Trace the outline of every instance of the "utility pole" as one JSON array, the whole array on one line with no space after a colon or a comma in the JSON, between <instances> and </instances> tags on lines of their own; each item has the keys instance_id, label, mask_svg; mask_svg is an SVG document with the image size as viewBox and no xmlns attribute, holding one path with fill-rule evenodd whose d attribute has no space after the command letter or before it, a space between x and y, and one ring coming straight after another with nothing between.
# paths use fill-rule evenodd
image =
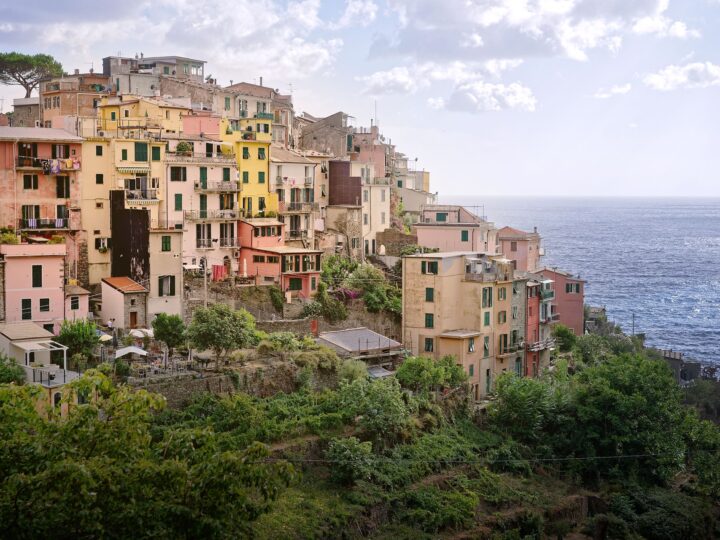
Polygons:
<instances>
[{"instance_id":1,"label":"utility pole","mask_svg":"<svg viewBox=\"0 0 720 540\"><path fill-rule=\"evenodd\" d=\"M635 334L635 315L633 311L632 313L632 336L636 335Z\"/></svg>"}]
</instances>

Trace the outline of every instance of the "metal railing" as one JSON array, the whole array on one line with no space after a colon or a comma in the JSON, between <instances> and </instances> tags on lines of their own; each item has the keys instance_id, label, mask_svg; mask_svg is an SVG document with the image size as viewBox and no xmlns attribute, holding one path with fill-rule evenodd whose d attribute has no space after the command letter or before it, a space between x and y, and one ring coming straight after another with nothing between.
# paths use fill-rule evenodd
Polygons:
<instances>
[{"instance_id":1,"label":"metal railing","mask_svg":"<svg viewBox=\"0 0 720 540\"><path fill-rule=\"evenodd\" d=\"M272 120L274 119L274 115L272 113L262 112L258 112L253 116L257 119L265 119Z\"/></svg>"},{"instance_id":2,"label":"metal railing","mask_svg":"<svg viewBox=\"0 0 720 540\"><path fill-rule=\"evenodd\" d=\"M310 212L319 210L319 203L301 202L289 202L280 201L279 204L279 212Z\"/></svg>"},{"instance_id":3,"label":"metal railing","mask_svg":"<svg viewBox=\"0 0 720 540\"><path fill-rule=\"evenodd\" d=\"M126 200L130 201L147 200L158 200L157 189L125 189L126 196Z\"/></svg>"},{"instance_id":4,"label":"metal railing","mask_svg":"<svg viewBox=\"0 0 720 540\"><path fill-rule=\"evenodd\" d=\"M150 229L155 230L183 230L183 221L165 220L151 220L150 225Z\"/></svg>"},{"instance_id":5,"label":"metal railing","mask_svg":"<svg viewBox=\"0 0 720 540\"><path fill-rule=\"evenodd\" d=\"M240 183L237 181L220 181L212 182L197 181L195 184L195 188L200 191L227 192L236 192L240 191Z\"/></svg>"},{"instance_id":6,"label":"metal railing","mask_svg":"<svg viewBox=\"0 0 720 540\"><path fill-rule=\"evenodd\" d=\"M52 170L53 169L63 171L68 171L79 170L80 166L80 160L76 158L55 158L45 157L19 156L15 158L16 168L28 168ZM78 169L75 168L75 162L78 166Z\"/></svg>"},{"instance_id":7,"label":"metal railing","mask_svg":"<svg viewBox=\"0 0 720 540\"><path fill-rule=\"evenodd\" d=\"M69 218L32 218L30 219L20 219L18 227L21 229L69 229Z\"/></svg>"},{"instance_id":8,"label":"metal railing","mask_svg":"<svg viewBox=\"0 0 720 540\"><path fill-rule=\"evenodd\" d=\"M60 368L54 369L46 369L22 365L25 372L26 381L33 383L40 384L48 387L61 385L76 379L79 377L79 373L73 371Z\"/></svg>"},{"instance_id":9,"label":"metal railing","mask_svg":"<svg viewBox=\"0 0 720 540\"><path fill-rule=\"evenodd\" d=\"M197 162L214 163L221 163L232 164L236 163L236 158L235 154L227 154L212 152L183 152L181 153L166 153L165 160L169 162L186 162L193 163Z\"/></svg>"},{"instance_id":10,"label":"metal railing","mask_svg":"<svg viewBox=\"0 0 720 540\"><path fill-rule=\"evenodd\" d=\"M541 289L540 292L540 296L542 300L553 299L555 298L555 291L553 290L549 290Z\"/></svg>"},{"instance_id":11,"label":"metal railing","mask_svg":"<svg viewBox=\"0 0 720 540\"><path fill-rule=\"evenodd\" d=\"M238 238L233 237L230 237L226 238L220 238L220 239L219 243L221 248L236 248L240 247L240 243Z\"/></svg>"},{"instance_id":12,"label":"metal railing","mask_svg":"<svg viewBox=\"0 0 720 540\"><path fill-rule=\"evenodd\" d=\"M549 349L555 346L555 338L546 338L545 340L541 340L536 342L528 343L527 347L530 352L537 352L545 349Z\"/></svg>"},{"instance_id":13,"label":"metal railing","mask_svg":"<svg viewBox=\"0 0 720 540\"><path fill-rule=\"evenodd\" d=\"M196 248L201 249L211 249L213 246L212 239L208 238L196 238Z\"/></svg>"},{"instance_id":14,"label":"metal railing","mask_svg":"<svg viewBox=\"0 0 720 540\"><path fill-rule=\"evenodd\" d=\"M233 209L231 210L185 210L184 215L185 219L192 220L235 220L241 218L243 215L243 209Z\"/></svg>"},{"instance_id":15,"label":"metal railing","mask_svg":"<svg viewBox=\"0 0 720 540\"><path fill-rule=\"evenodd\" d=\"M290 231L286 231L285 237L290 240L294 239L298 239L307 238L308 236L308 231L306 230L288 230Z\"/></svg>"},{"instance_id":16,"label":"metal railing","mask_svg":"<svg viewBox=\"0 0 720 540\"><path fill-rule=\"evenodd\" d=\"M312 186L313 184L313 177L305 177L305 186Z\"/></svg>"}]
</instances>

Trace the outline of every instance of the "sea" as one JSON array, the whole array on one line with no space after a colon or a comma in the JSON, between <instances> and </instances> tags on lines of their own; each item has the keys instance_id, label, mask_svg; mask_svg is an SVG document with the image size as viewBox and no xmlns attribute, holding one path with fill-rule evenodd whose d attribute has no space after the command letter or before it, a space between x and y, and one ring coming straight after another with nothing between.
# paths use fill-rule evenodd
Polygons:
<instances>
[{"instance_id":1,"label":"sea","mask_svg":"<svg viewBox=\"0 0 720 540\"><path fill-rule=\"evenodd\" d=\"M501 227L507 225L530 231L537 226L545 250L544 265L569 271L587 280L586 303L595 306L605 306L610 320L616 321L626 333L634 332L646 334L646 345L683 352L686 358L720 364L720 198L512 198L464 196L439 197L442 204L462 204Z\"/></svg>"}]
</instances>

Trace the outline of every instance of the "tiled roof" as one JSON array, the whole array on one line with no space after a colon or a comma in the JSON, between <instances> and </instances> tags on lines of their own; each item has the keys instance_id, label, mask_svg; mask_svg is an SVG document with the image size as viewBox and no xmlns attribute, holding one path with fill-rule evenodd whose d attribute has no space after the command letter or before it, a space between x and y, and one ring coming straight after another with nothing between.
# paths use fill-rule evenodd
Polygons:
<instances>
[{"instance_id":1,"label":"tiled roof","mask_svg":"<svg viewBox=\"0 0 720 540\"><path fill-rule=\"evenodd\" d=\"M82 142L83 138L72 134L62 129L50 128L20 127L16 127L0 126L0 140L12 140L21 139L27 141L55 141L78 142Z\"/></svg>"},{"instance_id":2,"label":"tiled roof","mask_svg":"<svg viewBox=\"0 0 720 540\"><path fill-rule=\"evenodd\" d=\"M53 334L35 323L29 322L18 322L14 323L0 324L0 334L1 334L10 340L19 340L30 339L53 338Z\"/></svg>"},{"instance_id":3,"label":"tiled roof","mask_svg":"<svg viewBox=\"0 0 720 540\"><path fill-rule=\"evenodd\" d=\"M125 293L148 292L147 289L135 281L128 277L108 277L101 280L121 292Z\"/></svg>"}]
</instances>

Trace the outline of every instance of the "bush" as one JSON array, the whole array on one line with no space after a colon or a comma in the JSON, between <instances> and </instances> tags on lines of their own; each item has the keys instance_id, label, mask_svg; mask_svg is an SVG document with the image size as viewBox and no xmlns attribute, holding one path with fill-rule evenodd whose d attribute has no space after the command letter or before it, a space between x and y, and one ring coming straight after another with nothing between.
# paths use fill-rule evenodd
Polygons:
<instances>
[{"instance_id":1,"label":"bush","mask_svg":"<svg viewBox=\"0 0 720 540\"><path fill-rule=\"evenodd\" d=\"M121 359L117 359L115 363L115 374L119 377L125 377L129 376L130 372L130 367L128 363Z\"/></svg>"},{"instance_id":2,"label":"bush","mask_svg":"<svg viewBox=\"0 0 720 540\"><path fill-rule=\"evenodd\" d=\"M18 244L18 238L15 232L4 232L0 234L0 244Z\"/></svg>"},{"instance_id":3,"label":"bush","mask_svg":"<svg viewBox=\"0 0 720 540\"><path fill-rule=\"evenodd\" d=\"M25 383L25 372L23 368L16 363L15 359L8 357L0 352L0 384L6 384L10 383L21 384Z\"/></svg>"},{"instance_id":4,"label":"bush","mask_svg":"<svg viewBox=\"0 0 720 540\"><path fill-rule=\"evenodd\" d=\"M409 357L401 364L396 373L396 377L402 386L415 391L426 392L443 388L454 388L467 381L467 376L461 366L457 366L453 356L446 356L437 361L426 357Z\"/></svg>"},{"instance_id":5,"label":"bush","mask_svg":"<svg viewBox=\"0 0 720 540\"><path fill-rule=\"evenodd\" d=\"M419 528L426 532L435 533L448 528L465 528L470 526L474 523L476 507L479 503L478 497L473 493L466 491L443 491L433 485L408 492L403 501L405 508L400 515L401 520Z\"/></svg>"},{"instance_id":6,"label":"bush","mask_svg":"<svg viewBox=\"0 0 720 540\"><path fill-rule=\"evenodd\" d=\"M368 376L368 372L366 364L360 360L347 359L341 364L339 371L339 380L350 383L356 380L366 379Z\"/></svg>"},{"instance_id":7,"label":"bush","mask_svg":"<svg viewBox=\"0 0 720 540\"><path fill-rule=\"evenodd\" d=\"M334 480L341 484L350 485L354 484L357 480L365 480L369 478L374 468L374 457L372 451L372 444L369 442L360 442L356 437L350 437L346 438L336 438L331 440L324 456L331 462L331 474Z\"/></svg>"},{"instance_id":8,"label":"bush","mask_svg":"<svg viewBox=\"0 0 720 540\"><path fill-rule=\"evenodd\" d=\"M569 352L575 344L577 338L570 328L561 324L556 324L553 329L552 333L556 341L561 352Z\"/></svg>"},{"instance_id":9,"label":"bush","mask_svg":"<svg viewBox=\"0 0 720 540\"><path fill-rule=\"evenodd\" d=\"M285 299L281 290L277 287L274 286L269 288L269 295L271 302L273 306L277 312L282 313Z\"/></svg>"}]
</instances>

